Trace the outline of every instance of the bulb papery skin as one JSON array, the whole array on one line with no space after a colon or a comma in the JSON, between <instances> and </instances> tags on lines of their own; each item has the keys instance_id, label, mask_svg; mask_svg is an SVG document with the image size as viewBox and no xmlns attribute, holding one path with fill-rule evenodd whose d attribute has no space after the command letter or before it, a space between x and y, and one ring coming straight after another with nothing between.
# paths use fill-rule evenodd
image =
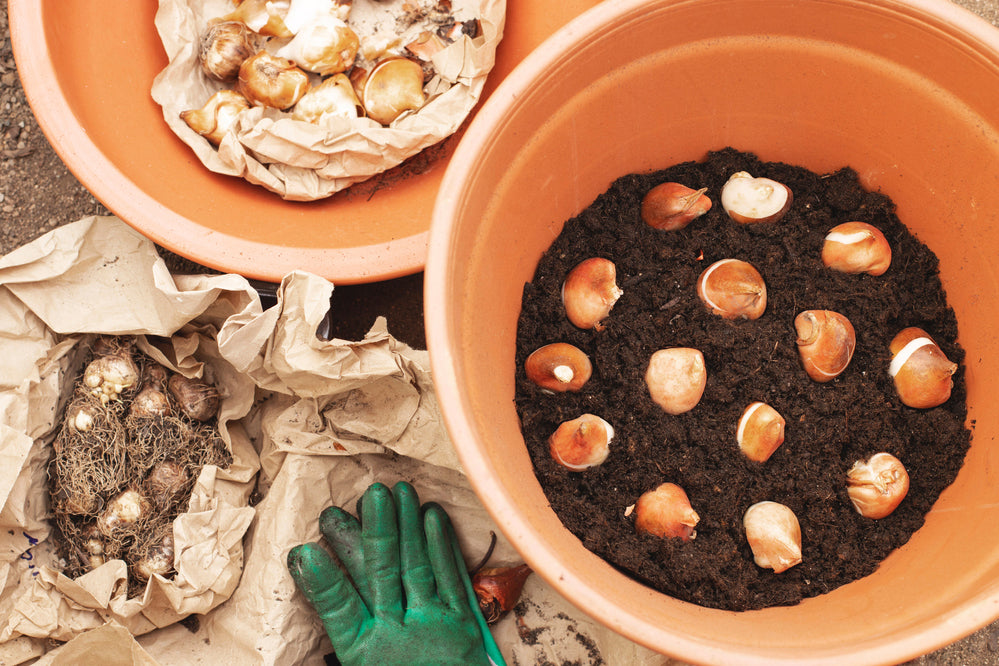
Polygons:
<instances>
[{"instance_id":1,"label":"bulb papery skin","mask_svg":"<svg viewBox=\"0 0 999 666\"><path fill-rule=\"evenodd\" d=\"M423 68L419 63L404 57L388 57L378 62L370 72L362 75L354 82L367 116L384 125L388 125L407 112L420 110L426 100L423 90Z\"/></svg>"},{"instance_id":2,"label":"bulb papery skin","mask_svg":"<svg viewBox=\"0 0 999 666\"><path fill-rule=\"evenodd\" d=\"M240 113L250 108L248 100L240 93L230 90L223 90L215 93L202 108L181 112L180 117L190 128L205 138L214 145L218 145L229 131L235 126Z\"/></svg>"},{"instance_id":3,"label":"bulb papery skin","mask_svg":"<svg viewBox=\"0 0 999 666\"><path fill-rule=\"evenodd\" d=\"M793 200L791 190L783 184L768 178L755 178L746 172L735 172L723 186L720 196L722 207L733 221L742 224L777 222L789 211Z\"/></svg>"},{"instance_id":4,"label":"bulb papery skin","mask_svg":"<svg viewBox=\"0 0 999 666\"><path fill-rule=\"evenodd\" d=\"M903 464L894 456L886 452L880 452L865 460L856 461L847 474L847 491L851 502L857 512L867 518L880 519L890 515L899 505L907 494L909 487L909 475Z\"/></svg>"},{"instance_id":5,"label":"bulb papery skin","mask_svg":"<svg viewBox=\"0 0 999 666\"><path fill-rule=\"evenodd\" d=\"M358 35L343 21L330 13L319 16L312 24L302 28L290 42L276 51L275 56L289 59L301 68L324 76L344 72L352 66L356 57L360 44Z\"/></svg>"},{"instance_id":6,"label":"bulb papery skin","mask_svg":"<svg viewBox=\"0 0 999 666\"><path fill-rule=\"evenodd\" d=\"M604 329L603 321L608 317L612 308L624 292L616 285L616 266L609 260L597 256L583 261L570 271L563 284L561 294L567 317L572 324L579 328L600 331Z\"/></svg>"},{"instance_id":7,"label":"bulb papery skin","mask_svg":"<svg viewBox=\"0 0 999 666\"><path fill-rule=\"evenodd\" d=\"M282 110L294 106L310 88L309 76L288 59L273 56L266 51L261 51L244 62L240 69L238 80L238 90L250 104L257 106L266 106Z\"/></svg>"},{"instance_id":8,"label":"bulb papery skin","mask_svg":"<svg viewBox=\"0 0 999 666\"><path fill-rule=\"evenodd\" d=\"M363 116L363 109L347 76L341 73L329 77L319 85L312 88L297 102L292 111L292 117L297 120L319 124L323 118L334 117L350 120Z\"/></svg>"},{"instance_id":9,"label":"bulb papery skin","mask_svg":"<svg viewBox=\"0 0 999 666\"><path fill-rule=\"evenodd\" d=\"M815 381L822 383L830 381L843 372L849 364L856 346L856 338L855 331L850 321L842 314L826 310L810 310L799 313L794 322L798 337L796 341L802 365L808 375Z\"/></svg>"},{"instance_id":10,"label":"bulb papery skin","mask_svg":"<svg viewBox=\"0 0 999 666\"><path fill-rule=\"evenodd\" d=\"M244 24L252 31L261 35L282 38L288 38L294 36L283 21L290 8L290 0L242 0L233 12L222 17L221 21L236 21Z\"/></svg>"},{"instance_id":11,"label":"bulb papery skin","mask_svg":"<svg viewBox=\"0 0 999 666\"><path fill-rule=\"evenodd\" d=\"M909 407L920 409L929 409L940 405L949 400L953 387L953 376L959 366L949 360L933 339L923 330L917 327L909 327L899 332L890 343L889 348L892 357L889 367L889 372L900 400Z\"/></svg>"},{"instance_id":12,"label":"bulb papery skin","mask_svg":"<svg viewBox=\"0 0 999 666\"><path fill-rule=\"evenodd\" d=\"M746 457L757 462L765 462L783 444L785 435L785 419L772 407L762 402L753 402L744 411L738 423L736 440L740 449Z\"/></svg>"},{"instance_id":13,"label":"bulb papery skin","mask_svg":"<svg viewBox=\"0 0 999 666\"><path fill-rule=\"evenodd\" d=\"M705 389L707 376L703 355L699 350L690 348L668 348L653 352L645 376L646 385L651 398L667 413L676 415L692 410L699 402Z\"/></svg>"},{"instance_id":14,"label":"bulb papery skin","mask_svg":"<svg viewBox=\"0 0 999 666\"><path fill-rule=\"evenodd\" d=\"M773 501L762 501L750 506L744 514L743 523L747 539L754 556L755 563L762 568L770 568L776 573L780 573L802 562L801 539L801 531L798 519L789 507Z\"/></svg>"},{"instance_id":15,"label":"bulb papery skin","mask_svg":"<svg viewBox=\"0 0 999 666\"><path fill-rule=\"evenodd\" d=\"M609 445L614 436L614 429L607 421L593 414L584 414L579 417L562 423L549 438L550 453L555 461L571 471L580 472L603 463L609 455Z\"/></svg>"},{"instance_id":16,"label":"bulb papery skin","mask_svg":"<svg viewBox=\"0 0 999 666\"><path fill-rule=\"evenodd\" d=\"M890 245L882 232L870 224L854 221L839 225L830 230L825 237L821 255L823 263L826 267L846 273L866 273L873 276L879 276L885 273L891 264L892 254Z\"/></svg>"},{"instance_id":17,"label":"bulb papery skin","mask_svg":"<svg viewBox=\"0 0 999 666\"><path fill-rule=\"evenodd\" d=\"M699 298L711 312L727 319L741 318L755 320L762 316L765 311L767 303L767 289L764 281L757 269L747 262L735 259L724 259L714 263L702 272L697 281L696 290Z\"/></svg>"},{"instance_id":18,"label":"bulb papery skin","mask_svg":"<svg viewBox=\"0 0 999 666\"><path fill-rule=\"evenodd\" d=\"M643 199L641 211L642 218L649 226L664 230L677 230L685 227L698 217L708 212L712 205L710 198L705 195L707 188L696 190L675 182L666 182L652 188Z\"/></svg>"},{"instance_id":19,"label":"bulb papery skin","mask_svg":"<svg viewBox=\"0 0 999 666\"><path fill-rule=\"evenodd\" d=\"M543 389L554 392L579 391L592 375L592 365L588 356L574 345L558 342L543 346L531 353L525 361L525 373L528 379Z\"/></svg>"},{"instance_id":20,"label":"bulb papery skin","mask_svg":"<svg viewBox=\"0 0 999 666\"><path fill-rule=\"evenodd\" d=\"M202 35L199 47L199 61L205 74L211 78L220 81L231 81L237 78L241 64L254 53L255 49L245 24L234 21L224 21L211 24L207 27Z\"/></svg>"},{"instance_id":21,"label":"bulb papery skin","mask_svg":"<svg viewBox=\"0 0 999 666\"><path fill-rule=\"evenodd\" d=\"M663 483L655 489L642 494L634 506L635 530L662 538L678 538L685 542L696 538L695 528L699 521L699 517L692 507L685 491L678 485L671 483Z\"/></svg>"}]
</instances>

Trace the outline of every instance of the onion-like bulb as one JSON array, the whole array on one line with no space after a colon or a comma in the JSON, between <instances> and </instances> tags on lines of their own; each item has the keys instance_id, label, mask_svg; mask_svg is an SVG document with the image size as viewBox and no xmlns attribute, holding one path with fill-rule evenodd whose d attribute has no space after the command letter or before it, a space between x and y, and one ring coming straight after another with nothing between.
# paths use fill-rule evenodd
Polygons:
<instances>
[{"instance_id":1,"label":"onion-like bulb","mask_svg":"<svg viewBox=\"0 0 999 666\"><path fill-rule=\"evenodd\" d=\"M285 23L284 18L288 13L290 4L289 0L241 0L234 11L222 17L221 21L236 21L244 24L251 30L261 35L288 38L293 35Z\"/></svg>"},{"instance_id":2,"label":"onion-like bulb","mask_svg":"<svg viewBox=\"0 0 999 666\"><path fill-rule=\"evenodd\" d=\"M319 16L310 24L297 33L291 41L276 51L275 55L291 60L301 68L324 76L343 72L352 67L361 43L356 33L343 21L330 12Z\"/></svg>"},{"instance_id":3,"label":"onion-like bulb","mask_svg":"<svg viewBox=\"0 0 999 666\"><path fill-rule=\"evenodd\" d=\"M252 105L286 109L292 107L310 88L309 76L289 60L271 55L266 51L261 51L242 63L238 78L238 90Z\"/></svg>"},{"instance_id":4,"label":"onion-like bulb","mask_svg":"<svg viewBox=\"0 0 999 666\"><path fill-rule=\"evenodd\" d=\"M136 578L145 581L156 575L164 576L173 569L175 552L174 539L172 533L168 533L163 538L146 549L145 553L134 564L132 570Z\"/></svg>"},{"instance_id":5,"label":"onion-like bulb","mask_svg":"<svg viewBox=\"0 0 999 666\"><path fill-rule=\"evenodd\" d=\"M418 63L403 57L390 57L381 61L365 76L355 83L368 117L387 126L406 111L415 111L422 107L425 101L423 90L423 67Z\"/></svg>"},{"instance_id":6,"label":"onion-like bulb","mask_svg":"<svg viewBox=\"0 0 999 666\"><path fill-rule=\"evenodd\" d=\"M130 529L150 514L151 508L149 501L134 487L130 487L113 498L98 517L96 522L98 530L104 535L110 537L117 532Z\"/></svg>"},{"instance_id":7,"label":"onion-like bulb","mask_svg":"<svg viewBox=\"0 0 999 666\"><path fill-rule=\"evenodd\" d=\"M220 403L220 396L215 387L195 379L191 379L179 374L173 374L168 381L168 389L183 414L196 421L207 421L217 415Z\"/></svg>"},{"instance_id":8,"label":"onion-like bulb","mask_svg":"<svg viewBox=\"0 0 999 666\"><path fill-rule=\"evenodd\" d=\"M230 90L223 90L215 93L201 109L188 110L181 112L180 117L190 128L205 138L214 145L218 145L237 122L239 114L250 108L248 100L240 93Z\"/></svg>"},{"instance_id":9,"label":"onion-like bulb","mask_svg":"<svg viewBox=\"0 0 999 666\"><path fill-rule=\"evenodd\" d=\"M363 115L363 107L357 97L348 77L341 73L329 77L319 85L311 89L301 98L292 111L293 118L300 120L317 124L325 117L338 117L348 119L355 119Z\"/></svg>"},{"instance_id":10,"label":"onion-like bulb","mask_svg":"<svg viewBox=\"0 0 999 666\"><path fill-rule=\"evenodd\" d=\"M105 404L111 400L118 399L121 392L135 385L138 380L138 369L127 350L123 350L119 352L96 358L86 367L83 377L83 384Z\"/></svg>"},{"instance_id":11,"label":"onion-like bulb","mask_svg":"<svg viewBox=\"0 0 999 666\"><path fill-rule=\"evenodd\" d=\"M245 24L234 21L224 21L209 25L202 35L199 46L199 61L202 69L207 76L220 81L234 81L243 62L253 54L255 49Z\"/></svg>"}]
</instances>

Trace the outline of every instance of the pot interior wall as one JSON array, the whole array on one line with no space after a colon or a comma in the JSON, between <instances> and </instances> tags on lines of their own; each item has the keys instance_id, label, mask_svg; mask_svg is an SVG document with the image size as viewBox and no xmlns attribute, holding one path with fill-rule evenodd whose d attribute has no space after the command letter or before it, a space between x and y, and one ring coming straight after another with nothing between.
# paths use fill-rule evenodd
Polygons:
<instances>
[{"instance_id":1,"label":"pot interior wall","mask_svg":"<svg viewBox=\"0 0 999 666\"><path fill-rule=\"evenodd\" d=\"M500 88L480 114L453 159L438 199L427 272L428 337L447 422L475 487L503 529L537 571L579 607L638 642L688 660L724 663L814 660L834 663L897 662L956 640L999 616L999 455L994 446L999 417L987 404L997 392L996 311L999 283L994 257L999 255L999 37L971 21L972 36L956 34L970 22L947 3L832 0L716 0L640 3L635 0L599 7L544 44ZM676 601L631 581L585 550L551 512L530 467L513 404L515 330L522 288L564 221L584 208L618 176L703 158L707 151L728 146L824 172L851 165L869 188L881 190L897 203L899 216L940 258L944 284L957 315L968 364L967 377L973 442L963 471L934 507L924 527L873 575L795 606L743 613L715 611Z\"/></svg>"}]
</instances>

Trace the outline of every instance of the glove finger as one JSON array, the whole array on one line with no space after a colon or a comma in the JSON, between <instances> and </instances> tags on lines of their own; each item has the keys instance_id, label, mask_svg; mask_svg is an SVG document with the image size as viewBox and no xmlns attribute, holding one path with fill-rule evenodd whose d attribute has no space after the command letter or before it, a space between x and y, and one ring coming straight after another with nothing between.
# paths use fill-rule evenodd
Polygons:
<instances>
[{"instance_id":1,"label":"glove finger","mask_svg":"<svg viewBox=\"0 0 999 666\"><path fill-rule=\"evenodd\" d=\"M371 608L372 600L364 564L364 554L361 539L361 524L356 518L339 507L330 506L320 514L319 523L321 532L352 579L365 604Z\"/></svg>"},{"instance_id":2,"label":"glove finger","mask_svg":"<svg viewBox=\"0 0 999 666\"><path fill-rule=\"evenodd\" d=\"M403 617L403 593L401 580L399 534L393 495L383 483L373 483L364 493L362 506L361 531L365 570L372 600L371 611L377 617L384 617L401 622Z\"/></svg>"},{"instance_id":3,"label":"glove finger","mask_svg":"<svg viewBox=\"0 0 999 666\"><path fill-rule=\"evenodd\" d=\"M423 527L418 494L411 484L399 481L393 488L397 506L400 538L400 550L402 581L406 595L407 605L410 609L423 606L431 602L434 597L435 579L427 551L427 538Z\"/></svg>"},{"instance_id":4,"label":"glove finger","mask_svg":"<svg viewBox=\"0 0 999 666\"><path fill-rule=\"evenodd\" d=\"M335 650L341 651L349 647L361 631L370 616L360 597L344 573L319 544L304 544L290 550L287 557L287 566L296 585L317 612Z\"/></svg>"},{"instance_id":5,"label":"glove finger","mask_svg":"<svg viewBox=\"0 0 999 666\"><path fill-rule=\"evenodd\" d=\"M440 505L432 502L424 505L424 527L427 538L428 553L436 580L438 596L448 606L454 610L469 612L469 602L464 581L468 575L448 514Z\"/></svg>"}]
</instances>

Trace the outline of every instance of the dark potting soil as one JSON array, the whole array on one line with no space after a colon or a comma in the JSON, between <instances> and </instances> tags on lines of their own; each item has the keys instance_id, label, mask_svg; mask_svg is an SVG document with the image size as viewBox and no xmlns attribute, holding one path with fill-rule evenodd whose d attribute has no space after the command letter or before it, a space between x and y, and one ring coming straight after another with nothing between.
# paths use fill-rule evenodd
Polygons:
<instances>
[{"instance_id":1,"label":"dark potting soil","mask_svg":"<svg viewBox=\"0 0 999 666\"><path fill-rule=\"evenodd\" d=\"M872 573L883 559L910 539L939 495L955 478L969 445L962 350L957 343L957 323L938 276L938 258L905 228L888 196L864 190L850 167L823 176L782 163L768 163L729 148L655 173L625 175L569 222L539 262L533 281L525 286L518 328L516 404L538 480L556 514L585 547L630 576L673 597L716 609L743 610L793 604ZM959 368L951 398L941 407L921 411L901 405L888 374L890 338L909 325L925 329ZM857 332L856 352L846 371L829 383L815 383L805 373L798 358L794 317L805 309L829 309L845 314ZM695 281L708 265L726 257L753 263L765 279L768 295L767 310L759 320L727 320L709 313L695 295ZM668 416L649 398L643 376L652 352L674 346L699 348L705 357L708 379L702 400L691 412ZM744 511L763 499L781 502L795 511L801 525L803 562L779 575L755 565L741 524ZM563 278L579 262L595 255L614 261L622 294L600 332L576 329L565 317L560 295ZM854 462L884 450L901 459L911 477L908 495L891 515L878 521L860 516L848 500L844 475ZM820 256L824 236L834 225L853 220L868 222L883 231L893 250L892 267L882 276L844 274L824 268ZM737 170L783 182L794 192L789 214L777 224L739 225L728 219L717 198L723 183ZM668 481L683 487L700 519L694 540L664 539L637 533L625 511L644 492ZM609 458L600 466L572 473L551 460L547 439L560 423L588 412L601 416L616 428ZM530 351L557 340L575 344L591 357L594 375L579 393L546 393L526 379L522 365ZM714 206L683 230L663 231L646 226L639 214L645 192L667 180L707 190ZM749 461L737 449L734 432L743 409L753 400L768 403L786 418L785 442L765 464Z\"/></svg>"}]
</instances>

